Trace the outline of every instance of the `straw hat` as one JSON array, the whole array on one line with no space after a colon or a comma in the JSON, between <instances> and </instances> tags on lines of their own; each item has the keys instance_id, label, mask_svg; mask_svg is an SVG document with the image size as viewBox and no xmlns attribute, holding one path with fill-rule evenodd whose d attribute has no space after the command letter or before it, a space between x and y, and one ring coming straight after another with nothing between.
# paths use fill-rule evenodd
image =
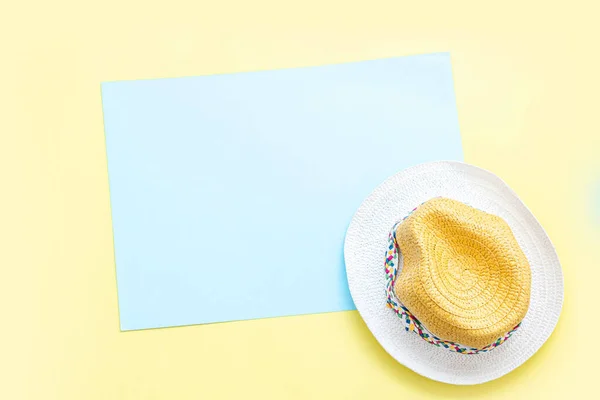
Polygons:
<instances>
[{"instance_id":1,"label":"straw hat","mask_svg":"<svg viewBox=\"0 0 600 400\"><path fill-rule=\"evenodd\" d=\"M357 309L376 338L391 356L416 372L435 380L457 384L482 383L502 376L525 362L549 337L557 322L562 305L563 285L560 264L550 240L535 218L507 185L491 173L467 164L455 162L433 162L412 167L389 178L372 193L359 208L347 232L344 252L350 290Z\"/></svg>"}]
</instances>

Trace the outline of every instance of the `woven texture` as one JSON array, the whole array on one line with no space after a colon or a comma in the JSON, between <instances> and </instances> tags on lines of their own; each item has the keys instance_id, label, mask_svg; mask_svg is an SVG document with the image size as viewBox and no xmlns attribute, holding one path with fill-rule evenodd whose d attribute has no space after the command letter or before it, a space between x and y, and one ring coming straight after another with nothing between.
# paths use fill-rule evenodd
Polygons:
<instances>
[{"instance_id":1,"label":"woven texture","mask_svg":"<svg viewBox=\"0 0 600 400\"><path fill-rule=\"evenodd\" d=\"M456 162L436 162L419 165L402 171L382 183L361 205L353 218L346 235L344 254L350 291L356 307L368 327L385 350L399 362L418 373L435 380L455 384L476 384L495 379L515 369L535 353L550 336L559 318L563 299L563 282L560 264L549 238L533 215L508 186L492 173L467 164ZM387 305L386 290L386 277L382 270L382 256L386 252L389 232L399 218L407 214L417 206L435 197L444 197L456 200L483 211L501 217L508 224L530 265L531 276L529 308L519 328L506 343L489 352L467 356L432 345L411 332L405 331L404 323ZM401 253L398 265L403 266L403 257Z\"/></svg>"},{"instance_id":2,"label":"woven texture","mask_svg":"<svg viewBox=\"0 0 600 400\"><path fill-rule=\"evenodd\" d=\"M525 316L529 305L530 287L530 265L506 222L501 218L448 198L434 198L421 205L397 228L396 239L404 258L403 268L396 281L395 290L398 298L425 327L439 338L478 349L487 346L517 326Z\"/></svg>"},{"instance_id":3,"label":"woven texture","mask_svg":"<svg viewBox=\"0 0 600 400\"><path fill-rule=\"evenodd\" d=\"M488 345L481 348L475 348L467 346L451 341L442 339L429 331L398 299L394 289L399 267L399 261L400 250L396 241L396 231L399 224L409 216L405 216L403 220L394 225L388 237L388 246L385 257L384 266L386 277L386 294L387 304L398 316L403 321L405 326L405 330L413 332L427 342L435 346L444 348L457 353L469 355L483 353L491 351L506 342L520 326L520 324L514 327L509 331Z\"/></svg>"}]
</instances>

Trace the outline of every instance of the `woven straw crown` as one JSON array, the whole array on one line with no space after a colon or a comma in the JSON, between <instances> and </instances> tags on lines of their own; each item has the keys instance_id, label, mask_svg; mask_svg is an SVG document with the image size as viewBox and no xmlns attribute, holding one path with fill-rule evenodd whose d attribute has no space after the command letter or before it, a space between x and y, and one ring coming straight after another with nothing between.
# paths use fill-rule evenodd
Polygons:
<instances>
[{"instance_id":1,"label":"woven straw crown","mask_svg":"<svg viewBox=\"0 0 600 400\"><path fill-rule=\"evenodd\" d=\"M458 201L445 198L435 198L424 203L397 227L396 240L403 256L403 266L394 288L399 299L432 333L440 338L476 348L481 348L493 342L522 321L529 307L531 276L529 263L507 223L501 218L473 208Z\"/></svg>"}]
</instances>

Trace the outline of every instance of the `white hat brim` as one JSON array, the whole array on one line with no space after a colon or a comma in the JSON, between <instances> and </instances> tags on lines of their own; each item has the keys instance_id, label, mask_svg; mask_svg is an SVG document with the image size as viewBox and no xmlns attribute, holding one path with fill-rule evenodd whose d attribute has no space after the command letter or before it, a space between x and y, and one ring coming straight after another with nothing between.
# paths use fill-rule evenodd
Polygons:
<instances>
[{"instance_id":1,"label":"white hat brim","mask_svg":"<svg viewBox=\"0 0 600 400\"><path fill-rule=\"evenodd\" d=\"M356 212L347 231L344 248L345 262L350 291L357 309L372 333L387 352L399 362L417 373L437 381L460 385L479 384L501 377L521 365L541 347L551 334L558 321L563 301L563 278L559 260L551 242L541 225L518 197L500 178L485 170L468 164L451 161L440 161L413 166L389 178L373 191ZM505 343L487 353L471 355L458 354L426 342L413 332L406 332L400 318L386 305L384 259L389 231L394 224L421 203L438 196L455 199L481 210L500 216L508 223L531 265L531 295L530 306L521 326Z\"/></svg>"}]
</instances>

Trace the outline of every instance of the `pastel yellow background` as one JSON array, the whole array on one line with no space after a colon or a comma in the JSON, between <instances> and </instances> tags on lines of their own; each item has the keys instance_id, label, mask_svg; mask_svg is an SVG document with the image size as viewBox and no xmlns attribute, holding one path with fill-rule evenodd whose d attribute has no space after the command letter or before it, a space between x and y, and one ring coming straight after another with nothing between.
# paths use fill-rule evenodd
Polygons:
<instances>
[{"instance_id":1,"label":"pastel yellow background","mask_svg":"<svg viewBox=\"0 0 600 400\"><path fill-rule=\"evenodd\" d=\"M579 1L564 2L562 9L547 1L459 2L308 0L294 2L273 0L233 1L135 1L27 0L3 4L0 15L0 278L0 399L273 399L470 398L475 399L588 397L597 392L597 374L600 291L600 122L599 113L600 73L598 7ZM450 50L466 161L494 171L510 184L543 224L558 250L565 276L565 302L559 325L546 345L521 368L494 382L474 387L455 387L424 379L393 361L379 346L355 312L120 333L119 329L100 89L100 81L183 76L327 64Z\"/></svg>"}]
</instances>

